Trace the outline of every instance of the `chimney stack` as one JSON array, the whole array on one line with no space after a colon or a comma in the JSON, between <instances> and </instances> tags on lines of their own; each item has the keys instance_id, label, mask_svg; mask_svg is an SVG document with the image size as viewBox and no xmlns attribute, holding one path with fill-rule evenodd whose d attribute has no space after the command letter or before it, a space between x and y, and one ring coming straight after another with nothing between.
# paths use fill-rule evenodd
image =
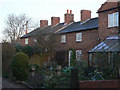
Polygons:
<instances>
[{"instance_id":1,"label":"chimney stack","mask_svg":"<svg viewBox=\"0 0 120 90\"><path fill-rule=\"evenodd\" d=\"M28 21L26 21L26 32L24 33L28 34L27 33Z\"/></svg>"},{"instance_id":2,"label":"chimney stack","mask_svg":"<svg viewBox=\"0 0 120 90\"><path fill-rule=\"evenodd\" d=\"M69 11L67 8L67 13L68 15Z\"/></svg>"},{"instance_id":3,"label":"chimney stack","mask_svg":"<svg viewBox=\"0 0 120 90\"><path fill-rule=\"evenodd\" d=\"M70 10L70 14L72 14L72 10Z\"/></svg>"},{"instance_id":4,"label":"chimney stack","mask_svg":"<svg viewBox=\"0 0 120 90\"><path fill-rule=\"evenodd\" d=\"M48 20L40 20L40 28L42 28L46 26L48 26Z\"/></svg>"},{"instance_id":5,"label":"chimney stack","mask_svg":"<svg viewBox=\"0 0 120 90\"><path fill-rule=\"evenodd\" d=\"M59 23L60 23L60 17L51 17L51 26L53 26Z\"/></svg>"},{"instance_id":6,"label":"chimney stack","mask_svg":"<svg viewBox=\"0 0 120 90\"><path fill-rule=\"evenodd\" d=\"M91 18L91 11L89 10L81 10L81 22L87 21L86 20Z\"/></svg>"},{"instance_id":7,"label":"chimney stack","mask_svg":"<svg viewBox=\"0 0 120 90\"><path fill-rule=\"evenodd\" d=\"M72 14L72 10L70 10L70 14L68 9L67 8L67 12L68 13L64 14L64 17L65 23L70 24L68 23L74 22L74 14Z\"/></svg>"}]
</instances>

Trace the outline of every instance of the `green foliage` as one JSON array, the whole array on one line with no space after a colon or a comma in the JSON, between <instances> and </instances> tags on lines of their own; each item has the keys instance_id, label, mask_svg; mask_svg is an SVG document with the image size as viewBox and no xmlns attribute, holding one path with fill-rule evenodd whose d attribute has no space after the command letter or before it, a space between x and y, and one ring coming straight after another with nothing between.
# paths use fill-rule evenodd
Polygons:
<instances>
[{"instance_id":1,"label":"green foliage","mask_svg":"<svg viewBox=\"0 0 120 90\"><path fill-rule=\"evenodd\" d=\"M87 80L88 78L86 74L85 69L88 65L87 62L82 60L83 61L77 61L76 64L76 69L77 67L79 74L78 72L78 76L79 80Z\"/></svg>"},{"instance_id":2,"label":"green foliage","mask_svg":"<svg viewBox=\"0 0 120 90\"><path fill-rule=\"evenodd\" d=\"M20 52L20 53L15 54L12 59L11 62L11 66L12 74L17 80L24 81L27 79L28 75L29 67L28 56L25 54Z\"/></svg>"},{"instance_id":3,"label":"green foliage","mask_svg":"<svg viewBox=\"0 0 120 90\"><path fill-rule=\"evenodd\" d=\"M62 71L65 75L70 76L71 74L71 69L74 67L64 67L62 70Z\"/></svg>"},{"instance_id":4,"label":"green foliage","mask_svg":"<svg viewBox=\"0 0 120 90\"><path fill-rule=\"evenodd\" d=\"M92 60L93 60L92 63L93 61L92 66L100 68L100 71L102 71L104 75L102 76L106 79L117 79L118 77L118 69L120 66L120 64L118 52L114 51L115 52L104 53L106 52L100 53L98 52L94 54L94 56Z\"/></svg>"},{"instance_id":5,"label":"green foliage","mask_svg":"<svg viewBox=\"0 0 120 90\"><path fill-rule=\"evenodd\" d=\"M103 78L109 80L113 78L114 71L113 73L113 68L109 67L98 67L101 69L99 69L103 74Z\"/></svg>"},{"instance_id":6,"label":"green foliage","mask_svg":"<svg viewBox=\"0 0 120 90\"><path fill-rule=\"evenodd\" d=\"M93 71L95 72L89 73L90 80L94 80L92 81L99 80L104 80L103 75L103 73L98 71L97 69L95 70Z\"/></svg>"},{"instance_id":7,"label":"green foliage","mask_svg":"<svg viewBox=\"0 0 120 90\"><path fill-rule=\"evenodd\" d=\"M18 45L17 47L16 45L16 52L22 52L28 55L29 56L33 55L33 51L32 47L28 46L22 46Z\"/></svg>"},{"instance_id":8,"label":"green foliage","mask_svg":"<svg viewBox=\"0 0 120 90\"><path fill-rule=\"evenodd\" d=\"M70 65L71 67L75 67L76 63L75 59L76 61L76 50L71 48L72 49L68 49L72 51L71 53L70 60Z\"/></svg>"}]
</instances>

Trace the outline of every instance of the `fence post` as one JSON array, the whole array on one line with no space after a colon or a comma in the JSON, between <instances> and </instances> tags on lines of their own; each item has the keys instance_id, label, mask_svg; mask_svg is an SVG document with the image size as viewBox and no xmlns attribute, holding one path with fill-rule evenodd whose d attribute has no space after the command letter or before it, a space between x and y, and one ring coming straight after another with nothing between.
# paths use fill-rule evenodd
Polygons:
<instances>
[{"instance_id":1,"label":"fence post","mask_svg":"<svg viewBox=\"0 0 120 90\"><path fill-rule=\"evenodd\" d=\"M71 88L79 88L79 84L78 73L78 69L76 68L72 68L71 71Z\"/></svg>"}]
</instances>

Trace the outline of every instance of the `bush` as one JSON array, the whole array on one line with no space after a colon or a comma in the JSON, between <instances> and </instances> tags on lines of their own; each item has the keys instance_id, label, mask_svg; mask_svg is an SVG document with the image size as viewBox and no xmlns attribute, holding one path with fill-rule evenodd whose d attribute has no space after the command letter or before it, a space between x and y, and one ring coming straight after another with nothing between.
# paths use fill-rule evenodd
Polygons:
<instances>
[{"instance_id":1,"label":"bush","mask_svg":"<svg viewBox=\"0 0 120 90\"><path fill-rule=\"evenodd\" d=\"M28 56L26 54L19 52L21 53L16 53L18 54L14 55L11 61L11 66L12 74L17 80L24 81L27 79L28 75L29 67Z\"/></svg>"}]
</instances>

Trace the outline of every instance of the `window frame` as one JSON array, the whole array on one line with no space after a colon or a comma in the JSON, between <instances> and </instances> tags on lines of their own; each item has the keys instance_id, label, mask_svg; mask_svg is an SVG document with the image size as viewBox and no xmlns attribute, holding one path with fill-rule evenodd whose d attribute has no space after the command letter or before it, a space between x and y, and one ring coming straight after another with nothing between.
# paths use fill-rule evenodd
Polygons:
<instances>
[{"instance_id":1,"label":"window frame","mask_svg":"<svg viewBox=\"0 0 120 90\"><path fill-rule=\"evenodd\" d=\"M28 44L28 38L25 38L25 44Z\"/></svg>"},{"instance_id":2,"label":"window frame","mask_svg":"<svg viewBox=\"0 0 120 90\"><path fill-rule=\"evenodd\" d=\"M66 43L66 35L62 35L61 38L61 43Z\"/></svg>"},{"instance_id":3,"label":"window frame","mask_svg":"<svg viewBox=\"0 0 120 90\"><path fill-rule=\"evenodd\" d=\"M114 27L118 26L118 17L119 13L117 12L109 14L108 15L108 27Z\"/></svg>"},{"instance_id":4,"label":"window frame","mask_svg":"<svg viewBox=\"0 0 120 90\"><path fill-rule=\"evenodd\" d=\"M76 50L76 58L77 62L79 60L81 60L82 54L82 50ZM79 54L79 56L77 52L81 52Z\"/></svg>"},{"instance_id":5,"label":"window frame","mask_svg":"<svg viewBox=\"0 0 120 90\"><path fill-rule=\"evenodd\" d=\"M81 42L82 40L82 33L76 33L76 42ZM80 36L79 37L79 35L80 35Z\"/></svg>"}]
</instances>

